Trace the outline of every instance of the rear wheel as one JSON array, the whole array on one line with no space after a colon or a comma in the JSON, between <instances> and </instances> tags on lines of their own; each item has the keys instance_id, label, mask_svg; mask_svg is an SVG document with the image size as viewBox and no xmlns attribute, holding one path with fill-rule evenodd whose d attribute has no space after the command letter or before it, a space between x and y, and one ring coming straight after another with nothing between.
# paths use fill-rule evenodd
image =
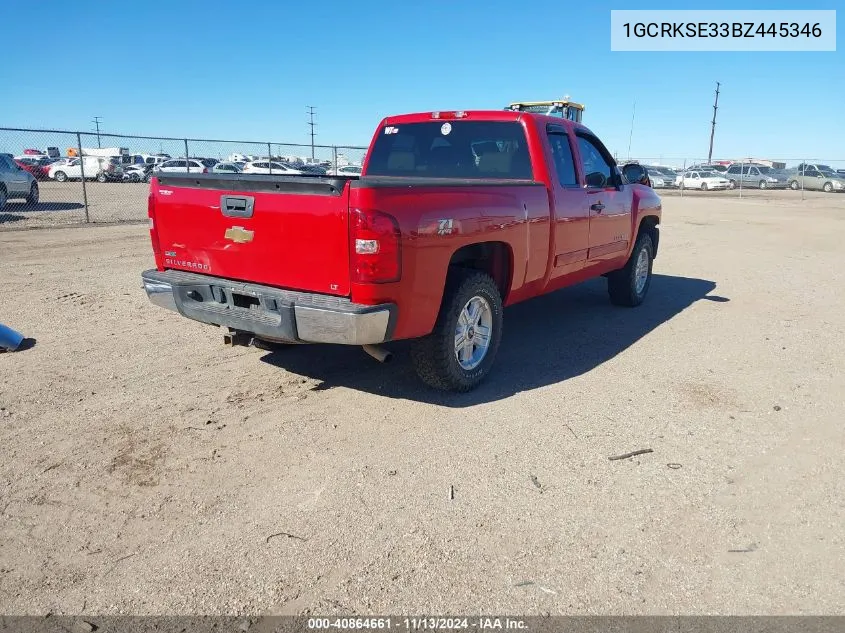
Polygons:
<instances>
[{"instance_id":1,"label":"rear wheel","mask_svg":"<svg viewBox=\"0 0 845 633\"><path fill-rule=\"evenodd\" d=\"M33 182L31 186L30 191L25 201L30 205L36 205L39 201L39 188L37 183Z\"/></svg>"},{"instance_id":2,"label":"rear wheel","mask_svg":"<svg viewBox=\"0 0 845 633\"><path fill-rule=\"evenodd\" d=\"M503 323L501 298L498 288L490 276L479 271L455 269L450 273L439 314L432 333L414 342L411 352L413 363L419 377L427 384L437 389L461 392L466 392L478 385L490 371L500 344Z\"/></svg>"},{"instance_id":3,"label":"rear wheel","mask_svg":"<svg viewBox=\"0 0 845 633\"><path fill-rule=\"evenodd\" d=\"M759 183L759 188L762 189L766 189L767 187L767 182L761 180Z\"/></svg>"},{"instance_id":4,"label":"rear wheel","mask_svg":"<svg viewBox=\"0 0 845 633\"><path fill-rule=\"evenodd\" d=\"M97 174L96 178L97 182L101 183L105 183L107 180L106 174L103 172L101 172Z\"/></svg>"},{"instance_id":5,"label":"rear wheel","mask_svg":"<svg viewBox=\"0 0 845 633\"><path fill-rule=\"evenodd\" d=\"M702 183L700 188L701 188L702 191L706 191L708 190L708 186L706 182L704 183Z\"/></svg>"},{"instance_id":6,"label":"rear wheel","mask_svg":"<svg viewBox=\"0 0 845 633\"><path fill-rule=\"evenodd\" d=\"M730 180L729 183L728 188L732 190L736 188L736 181L734 180Z\"/></svg>"},{"instance_id":7,"label":"rear wheel","mask_svg":"<svg viewBox=\"0 0 845 633\"><path fill-rule=\"evenodd\" d=\"M59 182L64 182L67 180L67 176L65 172L61 171L57 171L54 175L55 180Z\"/></svg>"},{"instance_id":8,"label":"rear wheel","mask_svg":"<svg viewBox=\"0 0 845 633\"><path fill-rule=\"evenodd\" d=\"M653 255L654 251L652 239L648 234L642 233L638 238L630 257L625 267L611 273L607 276L608 290L611 302L616 305L631 307L641 305L649 289L652 275Z\"/></svg>"},{"instance_id":9,"label":"rear wheel","mask_svg":"<svg viewBox=\"0 0 845 633\"><path fill-rule=\"evenodd\" d=\"M798 190L799 188L799 183L796 181L798 180L794 180L789 183L789 187L793 190Z\"/></svg>"}]
</instances>

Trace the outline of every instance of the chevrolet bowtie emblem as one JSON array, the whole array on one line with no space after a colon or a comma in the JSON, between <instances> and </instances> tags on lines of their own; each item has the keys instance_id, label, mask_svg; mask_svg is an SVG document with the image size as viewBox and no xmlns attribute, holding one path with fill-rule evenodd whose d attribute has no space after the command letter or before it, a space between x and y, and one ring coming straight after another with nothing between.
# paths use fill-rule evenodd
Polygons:
<instances>
[{"instance_id":1,"label":"chevrolet bowtie emblem","mask_svg":"<svg viewBox=\"0 0 845 633\"><path fill-rule=\"evenodd\" d=\"M227 229L224 235L225 239L238 243L243 243L252 242L254 235L254 231L247 230L239 226L234 226L228 229Z\"/></svg>"}]
</instances>

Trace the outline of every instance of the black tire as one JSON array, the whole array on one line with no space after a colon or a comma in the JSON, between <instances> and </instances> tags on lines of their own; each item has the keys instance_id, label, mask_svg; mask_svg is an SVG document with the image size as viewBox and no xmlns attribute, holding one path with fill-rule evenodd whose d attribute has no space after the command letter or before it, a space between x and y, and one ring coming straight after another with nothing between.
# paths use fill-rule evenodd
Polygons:
<instances>
[{"instance_id":1,"label":"black tire","mask_svg":"<svg viewBox=\"0 0 845 633\"><path fill-rule=\"evenodd\" d=\"M833 191L833 187L832 183L828 182L826 182L823 186L823 191L829 193Z\"/></svg>"},{"instance_id":2,"label":"black tire","mask_svg":"<svg viewBox=\"0 0 845 633\"><path fill-rule=\"evenodd\" d=\"M789 183L789 187L793 190L797 190L800 188L799 184L797 180L794 180Z\"/></svg>"},{"instance_id":3,"label":"black tire","mask_svg":"<svg viewBox=\"0 0 845 633\"><path fill-rule=\"evenodd\" d=\"M767 188L767 185L766 181L761 180L759 183L759 187L761 190Z\"/></svg>"},{"instance_id":4,"label":"black tire","mask_svg":"<svg viewBox=\"0 0 845 633\"><path fill-rule=\"evenodd\" d=\"M39 188L37 183L33 182L31 186L30 191L26 199L26 203L29 205L34 206L38 204L40 195Z\"/></svg>"},{"instance_id":5,"label":"black tire","mask_svg":"<svg viewBox=\"0 0 845 633\"><path fill-rule=\"evenodd\" d=\"M734 190L736 187L736 181L734 180L730 180L729 183L729 189Z\"/></svg>"},{"instance_id":6,"label":"black tire","mask_svg":"<svg viewBox=\"0 0 845 633\"><path fill-rule=\"evenodd\" d=\"M97 174L96 178L97 182L102 183L103 183L107 182L107 178L105 172L101 172Z\"/></svg>"},{"instance_id":7,"label":"black tire","mask_svg":"<svg viewBox=\"0 0 845 633\"><path fill-rule=\"evenodd\" d=\"M7 201L8 200L7 193L4 187L0 186L0 210L4 209L6 207Z\"/></svg>"},{"instance_id":8,"label":"black tire","mask_svg":"<svg viewBox=\"0 0 845 633\"><path fill-rule=\"evenodd\" d=\"M702 183L701 185L701 189L702 191L706 191L708 190L708 186L707 183Z\"/></svg>"},{"instance_id":9,"label":"black tire","mask_svg":"<svg viewBox=\"0 0 845 633\"><path fill-rule=\"evenodd\" d=\"M478 385L488 374L492 366L501 341L503 320L501 295L493 279L485 273L473 270L453 269L449 274L439 314L432 333L413 342L411 350L412 361L419 378L431 387L445 391L466 392ZM459 318L464 308L475 296L485 300L490 308L492 321L489 345L480 363L472 369L466 369L459 364L455 349L456 332Z\"/></svg>"},{"instance_id":10,"label":"black tire","mask_svg":"<svg viewBox=\"0 0 845 633\"><path fill-rule=\"evenodd\" d=\"M66 173L62 171L57 171L54 175L54 179L58 182L64 182L68 180Z\"/></svg>"},{"instance_id":11,"label":"black tire","mask_svg":"<svg viewBox=\"0 0 845 633\"><path fill-rule=\"evenodd\" d=\"M649 289L652 276L654 249L651 237L645 233L641 233L636 242L630 257L624 268L610 273L607 277L607 285L611 303L621 306L634 307L642 303ZM638 292L636 269L640 254L644 249L647 253L648 261L648 274L643 286Z\"/></svg>"}]
</instances>

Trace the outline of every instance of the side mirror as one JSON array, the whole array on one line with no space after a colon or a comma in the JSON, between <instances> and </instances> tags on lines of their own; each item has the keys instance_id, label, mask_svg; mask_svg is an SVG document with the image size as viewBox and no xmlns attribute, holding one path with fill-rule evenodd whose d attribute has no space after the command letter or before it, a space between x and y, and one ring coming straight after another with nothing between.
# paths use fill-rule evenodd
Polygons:
<instances>
[{"instance_id":1,"label":"side mirror","mask_svg":"<svg viewBox=\"0 0 845 633\"><path fill-rule=\"evenodd\" d=\"M632 184L637 183L644 184L648 184L649 181L647 171L642 165L635 163L630 163L623 166L622 172L627 182Z\"/></svg>"},{"instance_id":2,"label":"side mirror","mask_svg":"<svg viewBox=\"0 0 845 633\"><path fill-rule=\"evenodd\" d=\"M600 172L592 172L585 175L585 182L588 187L593 188L604 188L607 184L607 180L605 176Z\"/></svg>"}]
</instances>

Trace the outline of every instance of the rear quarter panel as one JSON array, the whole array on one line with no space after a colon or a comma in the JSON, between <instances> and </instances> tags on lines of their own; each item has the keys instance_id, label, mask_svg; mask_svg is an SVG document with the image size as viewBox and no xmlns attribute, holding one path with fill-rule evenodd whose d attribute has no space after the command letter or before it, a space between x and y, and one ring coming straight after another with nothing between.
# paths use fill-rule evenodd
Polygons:
<instances>
[{"instance_id":1,"label":"rear quarter panel","mask_svg":"<svg viewBox=\"0 0 845 633\"><path fill-rule=\"evenodd\" d=\"M503 242L508 248L512 273L507 303L517 300L533 285L542 284L546 269L549 239L549 201L546 187L541 184L473 184L464 186L388 185L369 186L366 179L353 184L350 195L350 207L382 211L395 217L399 223L402 239L402 276L399 282L387 284L352 284L352 301L366 304L393 302L400 306L394 339L425 336L432 331L440 307L451 257L462 246L485 242Z\"/></svg>"}]
</instances>

